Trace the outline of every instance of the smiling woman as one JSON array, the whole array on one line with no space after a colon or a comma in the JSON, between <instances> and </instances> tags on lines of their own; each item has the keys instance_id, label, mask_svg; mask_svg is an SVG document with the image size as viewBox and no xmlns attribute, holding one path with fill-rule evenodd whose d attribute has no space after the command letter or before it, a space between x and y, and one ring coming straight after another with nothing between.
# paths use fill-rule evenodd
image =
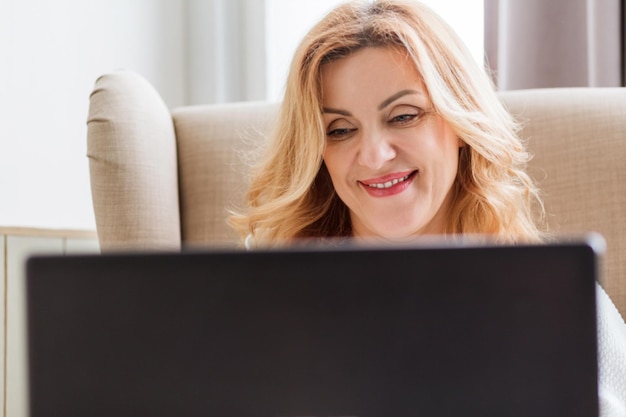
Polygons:
<instances>
[{"instance_id":1,"label":"smiling woman","mask_svg":"<svg viewBox=\"0 0 626 417\"><path fill-rule=\"evenodd\" d=\"M434 111L418 73L403 51L392 48L375 48L367 47L345 58L325 65L321 69L324 123L327 128L327 143L324 153L324 162L338 196L351 210L352 235L356 237L384 236L395 239L427 234L443 234L447 232L447 218L454 196L453 185L457 172L459 148L464 144Z\"/></svg>"},{"instance_id":2,"label":"smiling woman","mask_svg":"<svg viewBox=\"0 0 626 417\"><path fill-rule=\"evenodd\" d=\"M490 80L449 25L422 3L413 1L350 2L333 10L309 32L296 52L289 75L277 130L250 186L247 211L232 217L232 224L250 241L262 246L286 244L300 238L356 237L390 240L405 239L424 235L486 234L501 242L540 241L542 236L533 216L542 214L542 206L533 183L525 171L528 155L516 132L516 125L497 99Z\"/></svg>"}]
</instances>

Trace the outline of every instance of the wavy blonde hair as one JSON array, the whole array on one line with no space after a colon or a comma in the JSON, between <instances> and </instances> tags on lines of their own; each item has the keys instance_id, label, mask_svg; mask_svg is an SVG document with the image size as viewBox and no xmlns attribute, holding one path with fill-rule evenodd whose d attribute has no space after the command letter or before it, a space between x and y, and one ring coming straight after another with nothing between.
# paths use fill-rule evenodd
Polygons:
<instances>
[{"instance_id":1,"label":"wavy blonde hair","mask_svg":"<svg viewBox=\"0 0 626 417\"><path fill-rule=\"evenodd\" d=\"M243 235L253 235L257 242L270 245L290 242L297 238L308 238L350 236L352 232L349 211L336 194L323 161L325 142L325 129L322 118L322 95L320 69L325 64L345 57L365 47L392 47L404 52L413 63L421 76L434 109L467 145L460 149L458 173L454 185L454 203L448 217L447 234L488 234L498 241L508 243L541 241L543 236L534 219L542 217L543 207L534 183L525 171L529 157L523 143L517 135L518 126L497 98L491 80L477 64L463 43L449 26L427 7L416 1L380 0L350 2L337 7L318 23L303 39L293 59L279 116L279 121L265 156L254 170L247 198L248 207L245 212L231 216L231 224Z\"/></svg>"}]
</instances>

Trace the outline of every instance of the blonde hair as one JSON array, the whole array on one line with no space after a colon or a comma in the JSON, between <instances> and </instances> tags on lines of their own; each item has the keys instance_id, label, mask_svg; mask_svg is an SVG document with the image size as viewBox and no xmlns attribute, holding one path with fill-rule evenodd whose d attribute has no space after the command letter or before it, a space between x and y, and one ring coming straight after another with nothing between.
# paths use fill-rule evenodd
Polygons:
<instances>
[{"instance_id":1,"label":"blonde hair","mask_svg":"<svg viewBox=\"0 0 626 417\"><path fill-rule=\"evenodd\" d=\"M293 59L275 133L268 146L266 156L255 169L247 197L247 212L231 216L231 224L244 235L250 234L265 244L281 244L299 238L350 236L352 232L348 209L335 192L322 158L325 144L325 130L322 119L322 95L320 73L322 65L348 56L355 51L368 47L392 47L404 52L420 73L436 113L443 118L467 146L461 147L458 171L454 186L454 202L449 217L446 234L487 234L502 242L539 241L543 237L533 218L543 214L543 208L532 180L525 171L529 156L517 133L518 126L497 98L491 80L478 65L456 34L439 16L418 1L381 0L346 3L334 9L311 30L302 41Z\"/></svg>"}]
</instances>

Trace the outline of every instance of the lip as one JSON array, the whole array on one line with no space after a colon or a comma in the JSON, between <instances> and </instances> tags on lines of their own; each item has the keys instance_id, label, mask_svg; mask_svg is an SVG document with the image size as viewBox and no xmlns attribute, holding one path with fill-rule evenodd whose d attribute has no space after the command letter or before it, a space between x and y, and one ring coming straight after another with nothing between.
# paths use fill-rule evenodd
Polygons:
<instances>
[{"instance_id":1,"label":"lip","mask_svg":"<svg viewBox=\"0 0 626 417\"><path fill-rule=\"evenodd\" d=\"M370 195L374 197L387 197L399 194L407 188L412 182L418 172L417 169L413 171L398 172L375 178L372 178L358 181L362 188ZM380 185L385 184L385 188L379 188L375 185ZM394 184L387 184L396 181L398 181Z\"/></svg>"}]
</instances>

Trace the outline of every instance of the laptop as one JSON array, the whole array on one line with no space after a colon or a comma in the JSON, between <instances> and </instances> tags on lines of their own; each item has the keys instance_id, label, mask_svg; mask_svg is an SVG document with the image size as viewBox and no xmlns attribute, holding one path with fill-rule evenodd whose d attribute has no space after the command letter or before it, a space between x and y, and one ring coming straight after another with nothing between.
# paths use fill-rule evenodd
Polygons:
<instances>
[{"instance_id":1,"label":"laptop","mask_svg":"<svg viewBox=\"0 0 626 417\"><path fill-rule=\"evenodd\" d=\"M584 417L598 416L595 291L598 251L593 243L582 241L540 245L506 246L478 244L423 245L386 247L340 245L330 248L310 247L248 252L229 250L187 252L33 257L27 263L27 292L30 412L32 417L54 416L301 417L517 416Z\"/></svg>"}]
</instances>

